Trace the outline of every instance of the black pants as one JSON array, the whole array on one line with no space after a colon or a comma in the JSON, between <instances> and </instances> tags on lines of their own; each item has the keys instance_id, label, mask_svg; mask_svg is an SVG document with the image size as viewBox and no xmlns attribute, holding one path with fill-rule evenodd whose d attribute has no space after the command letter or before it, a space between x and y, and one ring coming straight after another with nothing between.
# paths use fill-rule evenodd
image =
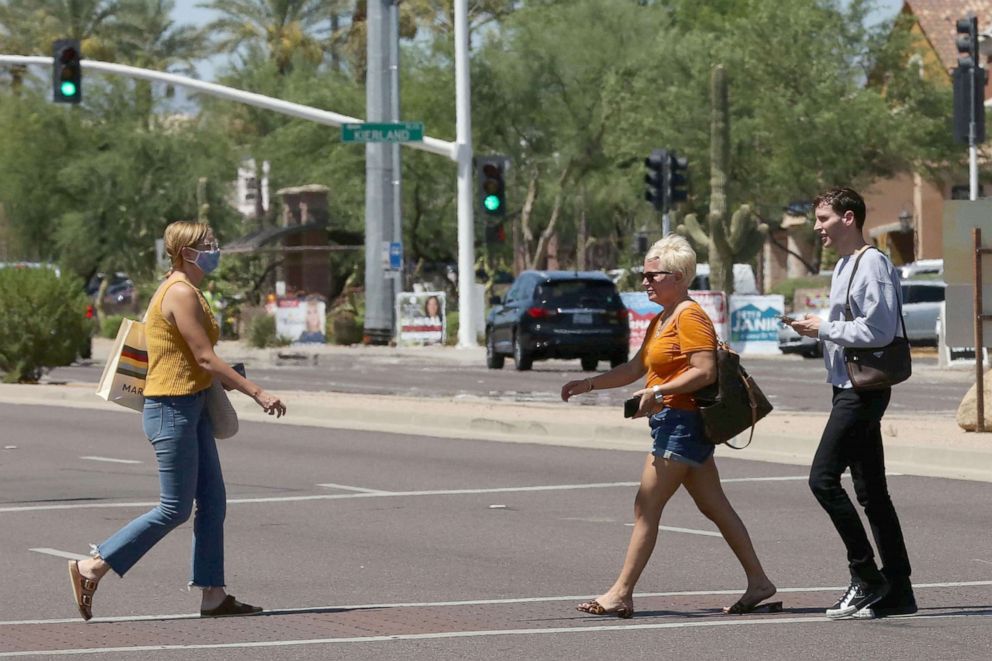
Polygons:
<instances>
[{"instance_id":1,"label":"black pants","mask_svg":"<svg viewBox=\"0 0 992 661\"><path fill-rule=\"evenodd\" d=\"M870 583L879 582L882 578L876 565L872 548L858 514L840 480L845 469L850 468L858 503L864 508L883 564L882 573L890 579L908 579L911 569L899 521L887 489L880 422L890 400L891 389L868 392L858 392L834 387L832 409L811 467L809 485L816 498L829 515L845 546L852 576Z\"/></svg>"}]
</instances>

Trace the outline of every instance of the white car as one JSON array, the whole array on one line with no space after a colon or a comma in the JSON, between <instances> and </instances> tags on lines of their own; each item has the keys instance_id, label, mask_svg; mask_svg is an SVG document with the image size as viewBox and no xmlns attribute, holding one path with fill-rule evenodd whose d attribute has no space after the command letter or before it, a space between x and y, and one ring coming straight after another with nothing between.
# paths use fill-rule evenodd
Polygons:
<instances>
[{"instance_id":1,"label":"white car","mask_svg":"<svg viewBox=\"0 0 992 661\"><path fill-rule=\"evenodd\" d=\"M902 282L902 312L908 338L913 344L936 344L937 339L936 324L945 295L946 283L935 280L911 280ZM785 353L799 353L806 357L822 357L822 346L818 340L797 334L789 325L781 324L778 335L779 350ZM828 308L796 313L792 316L801 317L807 313L817 313L824 322L828 317ZM901 328L897 332L901 335Z\"/></svg>"}]
</instances>

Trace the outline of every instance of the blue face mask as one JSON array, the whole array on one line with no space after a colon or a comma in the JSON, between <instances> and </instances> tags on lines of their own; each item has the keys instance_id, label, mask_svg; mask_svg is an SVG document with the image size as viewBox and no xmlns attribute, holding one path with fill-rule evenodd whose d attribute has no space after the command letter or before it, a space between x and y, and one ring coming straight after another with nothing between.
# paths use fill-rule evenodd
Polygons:
<instances>
[{"instance_id":1,"label":"blue face mask","mask_svg":"<svg viewBox=\"0 0 992 661\"><path fill-rule=\"evenodd\" d=\"M186 261L192 261L204 274L208 274L217 269L220 259L220 249L209 251L196 251L197 255L196 259Z\"/></svg>"}]
</instances>

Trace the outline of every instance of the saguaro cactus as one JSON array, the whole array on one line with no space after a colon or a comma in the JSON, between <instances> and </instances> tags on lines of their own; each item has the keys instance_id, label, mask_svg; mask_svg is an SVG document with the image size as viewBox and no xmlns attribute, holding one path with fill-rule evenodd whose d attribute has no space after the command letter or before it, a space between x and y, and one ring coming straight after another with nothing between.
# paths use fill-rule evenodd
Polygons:
<instances>
[{"instance_id":1,"label":"saguaro cactus","mask_svg":"<svg viewBox=\"0 0 992 661\"><path fill-rule=\"evenodd\" d=\"M729 167L730 129L728 90L725 71L722 65L716 65L711 75L711 193L707 232L694 214L688 214L677 228L678 232L689 239L698 253L707 255L710 268L710 282L712 288L722 290L729 295L733 292L733 263L748 263L760 251L768 231L767 224L759 222L748 205L741 205L728 219L727 196L726 191Z\"/></svg>"}]
</instances>

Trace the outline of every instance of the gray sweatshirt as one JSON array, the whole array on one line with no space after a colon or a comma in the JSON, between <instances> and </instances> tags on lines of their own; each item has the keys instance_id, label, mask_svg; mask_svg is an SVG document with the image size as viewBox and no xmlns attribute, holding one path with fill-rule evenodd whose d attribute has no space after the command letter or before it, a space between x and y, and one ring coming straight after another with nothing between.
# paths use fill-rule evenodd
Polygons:
<instances>
[{"instance_id":1,"label":"gray sweatshirt","mask_svg":"<svg viewBox=\"0 0 992 661\"><path fill-rule=\"evenodd\" d=\"M818 337L823 341L823 353L827 374L827 382L841 388L851 388L843 356L843 347L881 347L891 343L897 333L902 334L900 322L901 288L899 275L889 259L877 249L867 248L858 265L850 291L850 299L853 321L846 321L844 313L849 279L857 255L853 254L840 259L833 271L829 304L829 319L819 327Z\"/></svg>"}]
</instances>

